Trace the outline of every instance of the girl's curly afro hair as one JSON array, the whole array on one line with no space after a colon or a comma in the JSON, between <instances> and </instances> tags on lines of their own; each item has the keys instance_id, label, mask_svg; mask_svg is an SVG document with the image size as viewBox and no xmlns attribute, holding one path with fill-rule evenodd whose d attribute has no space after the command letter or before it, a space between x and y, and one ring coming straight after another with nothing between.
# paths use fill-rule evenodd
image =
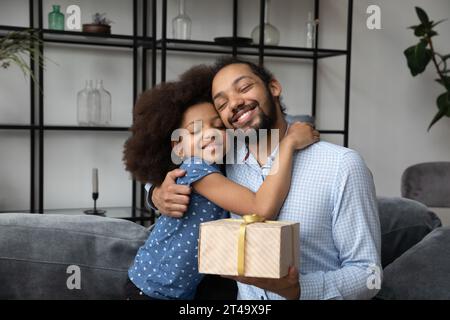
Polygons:
<instances>
[{"instance_id":1,"label":"girl's curly afro hair","mask_svg":"<svg viewBox=\"0 0 450 320\"><path fill-rule=\"evenodd\" d=\"M149 182L159 186L163 181L167 173L177 167L171 160L171 133L180 126L184 112L191 106L199 103L212 102L211 95L211 85L213 77L213 72L211 67L204 65L200 65L191 68L179 77L178 81L163 83L141 94L133 110L133 124L131 128L132 136L125 142L123 159L127 170L132 174L135 179L144 183Z\"/></svg>"}]
</instances>

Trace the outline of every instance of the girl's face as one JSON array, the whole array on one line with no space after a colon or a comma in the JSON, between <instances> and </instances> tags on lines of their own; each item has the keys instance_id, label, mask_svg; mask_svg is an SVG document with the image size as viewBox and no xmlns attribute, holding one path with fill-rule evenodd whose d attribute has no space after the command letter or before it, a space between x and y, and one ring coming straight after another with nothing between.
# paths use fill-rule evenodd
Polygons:
<instances>
[{"instance_id":1,"label":"girl's face","mask_svg":"<svg viewBox=\"0 0 450 320\"><path fill-rule=\"evenodd\" d=\"M174 151L179 157L183 158L195 156L203 159L209 162L215 162L222 163L223 158L227 151L226 133L224 125L213 104L205 102L194 105L188 108L184 113L180 128L182 132L180 142L175 143Z\"/></svg>"}]
</instances>

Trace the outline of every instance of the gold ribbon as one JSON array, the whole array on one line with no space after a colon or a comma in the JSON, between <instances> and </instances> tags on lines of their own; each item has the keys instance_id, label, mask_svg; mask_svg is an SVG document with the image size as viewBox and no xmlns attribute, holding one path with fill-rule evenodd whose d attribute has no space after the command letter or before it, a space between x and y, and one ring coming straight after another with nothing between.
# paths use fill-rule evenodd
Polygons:
<instances>
[{"instance_id":1,"label":"gold ribbon","mask_svg":"<svg viewBox=\"0 0 450 320\"><path fill-rule=\"evenodd\" d=\"M254 214L250 215L244 215L242 219L228 219L228 220L241 222L239 231L238 246L238 276L244 276L245 272L245 243L246 229L247 225L258 222L266 222L264 218Z\"/></svg>"}]
</instances>

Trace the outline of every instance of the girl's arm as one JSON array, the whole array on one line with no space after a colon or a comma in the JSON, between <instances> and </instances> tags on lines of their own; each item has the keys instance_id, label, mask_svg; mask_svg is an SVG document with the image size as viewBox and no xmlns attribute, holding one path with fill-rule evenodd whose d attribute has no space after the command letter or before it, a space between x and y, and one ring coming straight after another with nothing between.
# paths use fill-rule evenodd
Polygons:
<instances>
[{"instance_id":1,"label":"girl's arm","mask_svg":"<svg viewBox=\"0 0 450 320\"><path fill-rule=\"evenodd\" d=\"M263 184L256 193L234 182L218 173L211 174L195 182L193 185L194 190L225 210L241 215L256 214L267 219L275 219L284 202L290 188L290 184L292 172L293 151L302 149L319 140L319 133L309 125L304 123L293 123L290 128L287 135L281 141L279 147L278 154L272 166L270 173L266 178Z\"/></svg>"}]
</instances>

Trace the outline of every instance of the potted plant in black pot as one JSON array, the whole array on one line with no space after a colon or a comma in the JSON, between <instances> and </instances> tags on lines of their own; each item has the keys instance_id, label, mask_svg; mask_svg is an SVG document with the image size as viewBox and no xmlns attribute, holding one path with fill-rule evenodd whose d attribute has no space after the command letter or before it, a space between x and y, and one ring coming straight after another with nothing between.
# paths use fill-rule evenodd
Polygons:
<instances>
[{"instance_id":1,"label":"potted plant in black pot","mask_svg":"<svg viewBox=\"0 0 450 320\"><path fill-rule=\"evenodd\" d=\"M83 32L99 33L106 34L111 34L111 26L112 21L107 18L105 13L99 14L101 13L95 13L93 16L93 22L88 24L83 24L82 29Z\"/></svg>"}]
</instances>

